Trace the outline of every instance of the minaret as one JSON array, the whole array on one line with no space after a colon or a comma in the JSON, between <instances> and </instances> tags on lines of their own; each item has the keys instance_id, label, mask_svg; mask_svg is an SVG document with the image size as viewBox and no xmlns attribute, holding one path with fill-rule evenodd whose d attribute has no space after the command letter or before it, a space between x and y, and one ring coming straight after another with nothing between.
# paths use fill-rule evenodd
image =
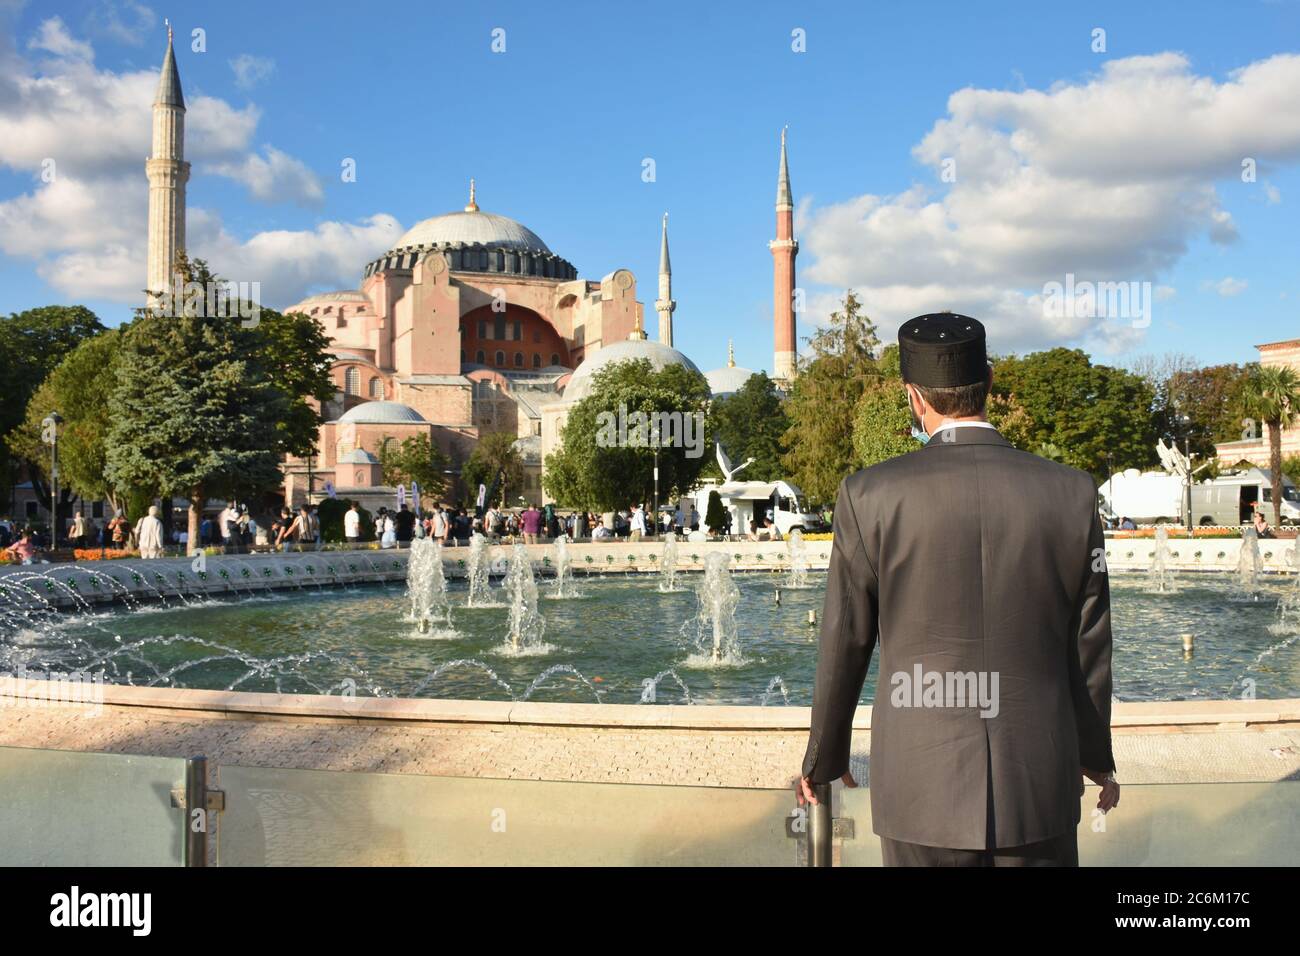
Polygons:
<instances>
[{"instance_id":1,"label":"minaret","mask_svg":"<svg viewBox=\"0 0 1300 956\"><path fill-rule=\"evenodd\" d=\"M795 260L798 250L798 242L793 236L793 203L789 176L786 145L786 130L782 129L776 208L776 238L768 244L774 258L774 356L773 377L780 384L788 384L794 377L797 348L795 311L793 298L795 287Z\"/></svg>"},{"instance_id":2,"label":"minaret","mask_svg":"<svg viewBox=\"0 0 1300 956\"><path fill-rule=\"evenodd\" d=\"M659 317L659 343L673 347L673 315L676 305L671 293L671 274L667 230L668 213L664 213L663 220L658 282L658 291L659 297L656 301L655 308Z\"/></svg>"},{"instance_id":3,"label":"minaret","mask_svg":"<svg viewBox=\"0 0 1300 956\"><path fill-rule=\"evenodd\" d=\"M183 160L184 122L185 107L173 47L172 29L168 23L168 43L153 108L152 155L145 161L149 186L147 288L151 294L170 289L177 251L184 250L186 243L185 213L186 209L185 189L191 165Z\"/></svg>"}]
</instances>

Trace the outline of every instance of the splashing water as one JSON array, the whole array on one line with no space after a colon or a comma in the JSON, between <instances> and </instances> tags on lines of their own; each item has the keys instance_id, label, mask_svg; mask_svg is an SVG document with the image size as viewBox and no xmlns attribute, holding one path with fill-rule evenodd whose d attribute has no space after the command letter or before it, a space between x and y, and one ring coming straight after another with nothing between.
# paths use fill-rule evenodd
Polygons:
<instances>
[{"instance_id":1,"label":"splashing water","mask_svg":"<svg viewBox=\"0 0 1300 956\"><path fill-rule=\"evenodd\" d=\"M509 627L502 653L514 656L534 655L548 653L554 648L544 643L545 621L538 611L538 590L531 561L523 544L515 543L513 549L504 584L509 603Z\"/></svg>"},{"instance_id":2,"label":"splashing water","mask_svg":"<svg viewBox=\"0 0 1300 956\"><path fill-rule=\"evenodd\" d=\"M1262 570L1262 560L1256 528L1248 526L1244 529L1236 574L1237 580L1234 594L1235 600L1256 601L1259 597L1259 576Z\"/></svg>"},{"instance_id":3,"label":"splashing water","mask_svg":"<svg viewBox=\"0 0 1300 956\"><path fill-rule=\"evenodd\" d=\"M704 576L697 586L697 613L694 619L686 622L683 631L689 635L689 629L694 628L693 643L697 651L687 661L696 666L737 666L744 663L739 641L736 614L741 594L730 572L730 555L722 552L712 552L706 555Z\"/></svg>"},{"instance_id":4,"label":"splashing water","mask_svg":"<svg viewBox=\"0 0 1300 956\"><path fill-rule=\"evenodd\" d=\"M568 550L568 541L566 537L561 536L556 539L553 547L555 567L555 578L552 586L551 597L558 599L567 598L576 598L582 596L576 585L576 581L572 569L572 560Z\"/></svg>"},{"instance_id":5,"label":"splashing water","mask_svg":"<svg viewBox=\"0 0 1300 956\"><path fill-rule=\"evenodd\" d=\"M789 562L789 572L786 586L791 589L804 589L808 587L809 564L806 544L801 530L795 529L789 535L786 542Z\"/></svg>"},{"instance_id":6,"label":"splashing water","mask_svg":"<svg viewBox=\"0 0 1300 956\"><path fill-rule=\"evenodd\" d=\"M442 547L439 542L430 538L416 538L411 544L408 568L408 592L411 602L411 616L421 633L428 633L436 628L443 635L452 630L451 610L443 564Z\"/></svg>"},{"instance_id":7,"label":"splashing water","mask_svg":"<svg viewBox=\"0 0 1300 956\"><path fill-rule=\"evenodd\" d=\"M1152 556L1152 562L1148 572L1148 591L1155 593L1171 593L1176 590L1175 577L1168 564L1171 555L1168 540L1168 532L1165 526L1161 525L1156 528L1155 535L1155 544Z\"/></svg>"},{"instance_id":8,"label":"splashing water","mask_svg":"<svg viewBox=\"0 0 1300 956\"><path fill-rule=\"evenodd\" d=\"M658 588L660 592L670 593L678 590L675 583L676 579L678 558L678 538L674 532L667 532L664 537L664 543L660 563L660 579Z\"/></svg>"},{"instance_id":9,"label":"splashing water","mask_svg":"<svg viewBox=\"0 0 1300 956\"><path fill-rule=\"evenodd\" d=\"M471 539L467 573L469 590L466 606L475 607L491 606L493 602L490 592L490 555L487 540L483 534L475 532Z\"/></svg>"}]
</instances>

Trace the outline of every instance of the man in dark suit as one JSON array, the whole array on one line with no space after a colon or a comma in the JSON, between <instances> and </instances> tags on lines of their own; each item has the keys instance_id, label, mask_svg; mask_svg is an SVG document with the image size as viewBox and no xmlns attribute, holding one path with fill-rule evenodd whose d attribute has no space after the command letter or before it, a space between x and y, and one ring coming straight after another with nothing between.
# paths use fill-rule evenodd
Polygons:
<instances>
[{"instance_id":1,"label":"man in dark suit","mask_svg":"<svg viewBox=\"0 0 1300 956\"><path fill-rule=\"evenodd\" d=\"M834 540L822 621L810 736L800 783L801 797L814 801L813 784L839 780L856 787L848 769L852 721L873 651L880 644L879 678L871 717L870 784L874 832L880 835L885 865L1077 865L1076 829L1080 818L1081 774L1102 786L1098 807L1105 813L1119 802L1110 735L1111 641L1108 578L1094 482L1088 474L1015 449L984 418L991 377L982 324L965 316L942 313L913 318L899 329L900 363L916 436L926 444L916 451L857 472L841 483L834 513Z\"/></svg>"}]
</instances>

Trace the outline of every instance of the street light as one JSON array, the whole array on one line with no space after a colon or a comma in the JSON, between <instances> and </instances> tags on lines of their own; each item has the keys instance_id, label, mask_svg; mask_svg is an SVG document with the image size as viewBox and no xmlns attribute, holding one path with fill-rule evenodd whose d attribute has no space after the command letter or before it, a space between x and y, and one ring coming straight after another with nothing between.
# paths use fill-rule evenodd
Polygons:
<instances>
[{"instance_id":1,"label":"street light","mask_svg":"<svg viewBox=\"0 0 1300 956\"><path fill-rule=\"evenodd\" d=\"M1184 435L1184 446L1186 462L1186 475L1185 479L1186 497L1186 509L1188 532L1188 538L1194 537L1194 524L1192 500L1192 462L1190 452L1190 437L1191 417L1186 414L1180 414L1177 419L1178 423L1183 427Z\"/></svg>"},{"instance_id":2,"label":"street light","mask_svg":"<svg viewBox=\"0 0 1300 956\"><path fill-rule=\"evenodd\" d=\"M58 482L59 474L58 469L57 448L58 426L64 421L57 411L52 411L42 422L43 428L42 437L45 442L51 446L52 463L50 492L51 500L51 551L57 550L58 526L57 506L58 502Z\"/></svg>"}]
</instances>

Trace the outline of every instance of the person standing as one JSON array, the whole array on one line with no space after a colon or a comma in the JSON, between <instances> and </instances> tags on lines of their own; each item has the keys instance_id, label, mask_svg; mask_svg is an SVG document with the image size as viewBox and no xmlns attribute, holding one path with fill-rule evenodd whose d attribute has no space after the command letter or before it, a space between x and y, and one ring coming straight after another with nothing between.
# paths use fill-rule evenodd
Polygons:
<instances>
[{"instance_id":1,"label":"person standing","mask_svg":"<svg viewBox=\"0 0 1300 956\"><path fill-rule=\"evenodd\" d=\"M87 524L84 513L84 509L80 509L74 517L72 521L69 536L73 549L86 548Z\"/></svg>"},{"instance_id":2,"label":"person standing","mask_svg":"<svg viewBox=\"0 0 1300 956\"><path fill-rule=\"evenodd\" d=\"M522 531L525 544L537 544L538 536L541 529L543 516L540 511L530 504L522 515Z\"/></svg>"},{"instance_id":3,"label":"person standing","mask_svg":"<svg viewBox=\"0 0 1300 956\"><path fill-rule=\"evenodd\" d=\"M148 559L160 558L164 556L163 526L159 516L159 508L155 505L150 505L147 514L140 519L136 526L136 532L141 558Z\"/></svg>"},{"instance_id":4,"label":"person standing","mask_svg":"<svg viewBox=\"0 0 1300 956\"><path fill-rule=\"evenodd\" d=\"M361 524L360 515L356 502L352 501L344 517L344 532L345 540L349 547L355 547L359 544Z\"/></svg>"},{"instance_id":5,"label":"person standing","mask_svg":"<svg viewBox=\"0 0 1300 956\"><path fill-rule=\"evenodd\" d=\"M631 525L631 541L640 541L647 533L647 527L645 513L640 504L632 504L631 509L630 523Z\"/></svg>"},{"instance_id":6,"label":"person standing","mask_svg":"<svg viewBox=\"0 0 1300 956\"><path fill-rule=\"evenodd\" d=\"M1112 637L1104 542L1092 476L1015 448L986 421L985 406L992 381L983 326L973 318L941 312L908 320L899 330L901 376L920 449L857 472L842 481L834 510L834 534L821 628L809 740L798 784L800 801L817 799L812 787L839 779L855 787L849 762L853 718L873 652L880 643L879 687L872 710L870 769L872 816L886 865L1075 866L1084 776L1101 786L1097 808L1105 813L1119 803L1110 729Z\"/></svg>"},{"instance_id":7,"label":"person standing","mask_svg":"<svg viewBox=\"0 0 1300 956\"><path fill-rule=\"evenodd\" d=\"M112 544L115 550L122 550L125 546L127 538L129 525L124 516L123 511L119 509L107 526L111 533Z\"/></svg>"}]
</instances>

